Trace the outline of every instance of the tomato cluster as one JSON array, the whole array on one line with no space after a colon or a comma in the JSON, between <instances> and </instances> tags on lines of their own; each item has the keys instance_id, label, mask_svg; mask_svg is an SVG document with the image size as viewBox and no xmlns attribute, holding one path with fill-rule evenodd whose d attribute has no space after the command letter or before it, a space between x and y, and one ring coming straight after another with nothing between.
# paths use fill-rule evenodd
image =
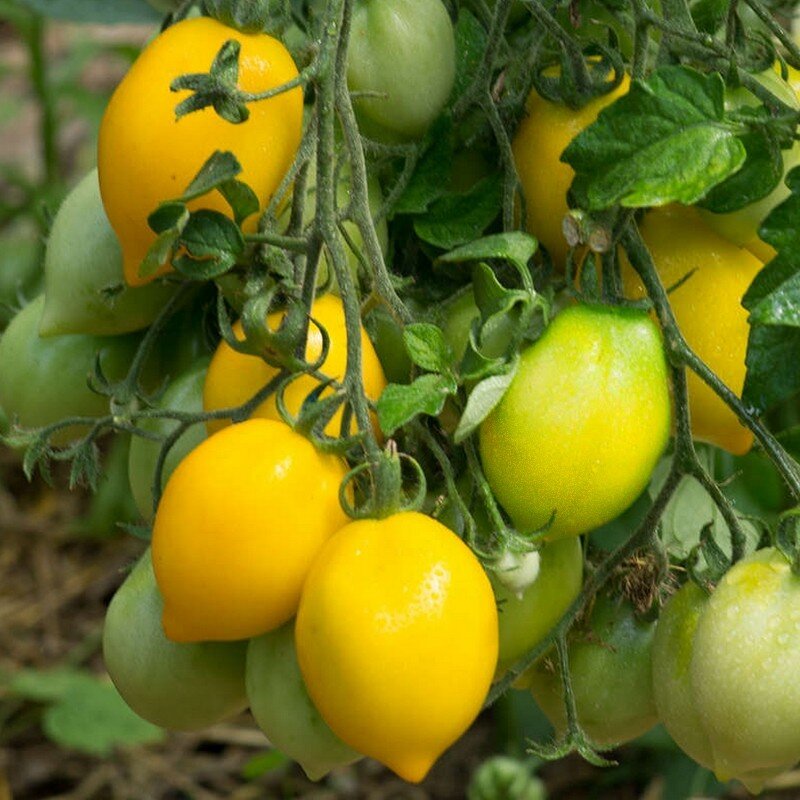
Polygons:
<instances>
[{"instance_id":1,"label":"tomato cluster","mask_svg":"<svg viewBox=\"0 0 800 800\"><path fill-rule=\"evenodd\" d=\"M595 531L611 524L627 526L648 493L659 494L658 466L675 453L682 477L705 478L735 541L737 515L699 461L692 441L711 443L732 458L752 449L754 424L693 371L683 378L686 345L737 398L743 393L749 321L741 300L772 254L752 223L672 202L644 210L634 221L657 275L649 275L615 239L606 247L574 234L575 170L561 159L569 142L640 85L623 73L576 109L533 89L524 85L502 156L520 191L502 198L491 158L472 158L473 174L454 174L480 149L489 126L454 125L457 89L469 97L459 58L479 77L481 64L463 43L472 15L457 29L441 0L358 1L343 19L350 47L325 50L338 25L309 26L302 70L280 38L215 18L212 8L235 8L235 0L220 0L200 16L175 19L144 49L109 101L100 129L98 164L65 199L52 225L45 258L45 292L16 314L0 340L0 407L19 428L43 430L33 454L90 459L96 436L108 429L133 434L128 463L131 490L152 542L110 602L102 641L108 673L131 708L160 727L201 729L249 708L270 741L315 779L367 755L417 782L478 716L493 686L530 691L564 741L602 749L630 740L661 721L680 747L700 763L755 790L800 758L800 702L789 686L798 647L797 578L778 549L708 551L708 522L682 569L695 573L658 615L668 563L657 528L666 500L646 535L629 529L621 548L606 558ZM496 214L470 239L447 212L470 216L488 195ZM792 88L771 72L759 80L798 107ZM648 574L632 556L650 546L659 567ZM712 556L731 567L705 578L697 564ZM787 195L781 187L749 211L761 215ZM537 86L558 80L567 63L542 69ZM323 92L335 63L341 92ZM752 102L731 89L726 102L733 108ZM501 201L506 225L528 230L497 232ZM471 283L453 264L474 263ZM593 49L584 65L596 70L601 61ZM666 299L651 307L659 280ZM788 169L797 144L782 156Z\"/></svg>"}]
</instances>

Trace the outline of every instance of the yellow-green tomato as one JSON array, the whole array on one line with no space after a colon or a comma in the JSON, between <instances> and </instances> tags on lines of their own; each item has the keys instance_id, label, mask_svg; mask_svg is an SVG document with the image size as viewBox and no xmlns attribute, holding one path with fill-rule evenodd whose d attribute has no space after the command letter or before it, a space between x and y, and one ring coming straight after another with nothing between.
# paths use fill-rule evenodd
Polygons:
<instances>
[{"instance_id":1,"label":"yellow-green tomato","mask_svg":"<svg viewBox=\"0 0 800 800\"><path fill-rule=\"evenodd\" d=\"M479 432L481 457L489 485L518 528L525 532L543 528L553 518L547 537L551 539L579 535L610 521L624 511L647 485L650 475L669 438L670 404L666 363L659 331L647 314L636 310L577 304L559 313L539 340L521 353L517 373L502 400L481 425Z\"/></svg>"},{"instance_id":2,"label":"yellow-green tomato","mask_svg":"<svg viewBox=\"0 0 800 800\"><path fill-rule=\"evenodd\" d=\"M579 539L573 538L545 544L539 552L539 569L535 580L519 594L504 584L502 575L489 574L498 604L499 638L499 652L498 669L502 671L540 642L550 631L580 592L583 572L583 557Z\"/></svg>"},{"instance_id":3,"label":"yellow-green tomato","mask_svg":"<svg viewBox=\"0 0 800 800\"><path fill-rule=\"evenodd\" d=\"M142 329L150 324L175 290L176 285L159 282L140 288L129 288L124 282L121 247L104 211L100 194L97 170L94 169L75 187L63 202L56 216L48 239L45 260L45 304L40 325L40 335L45 336L79 333L98 335L114 335Z\"/></svg>"},{"instance_id":4,"label":"yellow-green tomato","mask_svg":"<svg viewBox=\"0 0 800 800\"><path fill-rule=\"evenodd\" d=\"M767 548L750 555L733 566L717 586L700 616L694 638L691 665L691 684L697 710L711 744L714 771L720 779L738 778L752 791L760 791L765 780L789 768L800 759L800 684L796 678L800 658L800 578L792 572L789 562L775 548Z\"/></svg>"},{"instance_id":5,"label":"yellow-green tomato","mask_svg":"<svg viewBox=\"0 0 800 800\"><path fill-rule=\"evenodd\" d=\"M299 668L294 641L294 623L290 622L277 630L251 640L247 653L246 684L251 711L257 723L272 744L285 755L297 761L311 780L319 780L335 767L352 763L361 758L360 754L341 741L331 730L321 716L309 696Z\"/></svg>"},{"instance_id":6,"label":"yellow-green tomato","mask_svg":"<svg viewBox=\"0 0 800 800\"><path fill-rule=\"evenodd\" d=\"M246 642L177 644L166 638L161 623L163 602L155 581L149 550L143 556L114 596L107 611L103 634L103 653L108 672L123 698L138 715L161 727L178 730L198 730L230 717L246 708L245 675Z\"/></svg>"},{"instance_id":7,"label":"yellow-green tomato","mask_svg":"<svg viewBox=\"0 0 800 800\"><path fill-rule=\"evenodd\" d=\"M355 106L363 128L374 138L391 140L420 138L443 109L453 87L455 75L455 40L452 22L445 6L440 0L357 0L353 12L352 29L347 58L347 81L351 92L371 92L374 96L355 97Z\"/></svg>"},{"instance_id":8,"label":"yellow-green tomato","mask_svg":"<svg viewBox=\"0 0 800 800\"><path fill-rule=\"evenodd\" d=\"M118 380L124 376L138 346L139 338L136 334L114 337L104 337L76 334L42 338L38 332L45 297L40 296L16 315L0 339L0 403L9 418L25 428L45 427L69 417L99 417L109 413L109 399L91 390L88 382L98 355L104 375L111 380ZM86 427L72 426L61 430L50 440L54 444L64 444L84 434Z\"/></svg>"},{"instance_id":9,"label":"yellow-green tomato","mask_svg":"<svg viewBox=\"0 0 800 800\"><path fill-rule=\"evenodd\" d=\"M660 721L681 749L702 766L709 768L714 766L710 743L697 708L691 685L691 665L694 637L700 616L706 605L707 597L695 583L688 582L669 600L660 613L653 642L653 683L654 697Z\"/></svg>"},{"instance_id":10,"label":"yellow-green tomato","mask_svg":"<svg viewBox=\"0 0 800 800\"><path fill-rule=\"evenodd\" d=\"M579 723L597 745L614 745L628 741L646 732L658 721L653 695L651 669L652 643L655 623L639 620L630 606L598 595L588 625L570 633L568 652L570 673ZM529 672L531 693L559 733L567 727L562 684L558 671L550 661L541 661Z\"/></svg>"},{"instance_id":11,"label":"yellow-green tomato","mask_svg":"<svg viewBox=\"0 0 800 800\"><path fill-rule=\"evenodd\" d=\"M153 515L153 484L162 442L136 436L132 438L129 454L128 471L131 490L138 509L144 519L151 519ZM192 413L203 413L202 394L209 359L203 359L197 363L193 369L172 381L157 404L157 408ZM187 429L175 442L166 456L162 473L162 489L169 477L184 457L206 438L207 433L205 424L196 424ZM151 433L166 437L179 426L179 422L166 418L149 418L140 421L137 426Z\"/></svg>"}]
</instances>

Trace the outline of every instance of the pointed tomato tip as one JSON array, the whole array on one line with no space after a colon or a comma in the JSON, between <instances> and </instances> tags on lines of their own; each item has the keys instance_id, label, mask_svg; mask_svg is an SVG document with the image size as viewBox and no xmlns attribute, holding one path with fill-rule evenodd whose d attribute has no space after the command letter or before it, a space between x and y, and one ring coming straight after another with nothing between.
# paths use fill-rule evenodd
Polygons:
<instances>
[{"instance_id":1,"label":"pointed tomato tip","mask_svg":"<svg viewBox=\"0 0 800 800\"><path fill-rule=\"evenodd\" d=\"M390 761L384 761L385 765L398 775L401 778L411 783L419 783L425 778L435 762L437 758L416 754Z\"/></svg>"}]
</instances>

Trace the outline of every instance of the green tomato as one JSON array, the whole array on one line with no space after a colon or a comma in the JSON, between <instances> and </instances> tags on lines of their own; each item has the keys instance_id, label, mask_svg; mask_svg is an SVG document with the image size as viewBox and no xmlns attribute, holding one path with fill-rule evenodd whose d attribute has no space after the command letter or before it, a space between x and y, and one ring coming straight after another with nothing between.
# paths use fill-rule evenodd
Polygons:
<instances>
[{"instance_id":1,"label":"green tomato","mask_svg":"<svg viewBox=\"0 0 800 800\"><path fill-rule=\"evenodd\" d=\"M532 774L532 765L507 756L494 756L482 764L474 773L467 790L467 800L546 800L547 796L545 784Z\"/></svg>"},{"instance_id":2,"label":"green tomato","mask_svg":"<svg viewBox=\"0 0 800 800\"><path fill-rule=\"evenodd\" d=\"M603 596L597 596L588 626L571 631L568 649L570 671L579 723L596 744L603 746L620 744L643 734L658 722L652 687L651 666L652 645L655 623L640 621L628 603L618 604ZM529 673L531 693L559 733L566 728L562 683L559 675L548 661L542 660Z\"/></svg>"},{"instance_id":3,"label":"green tomato","mask_svg":"<svg viewBox=\"0 0 800 800\"><path fill-rule=\"evenodd\" d=\"M490 572L491 582L498 602L499 640L499 657L498 668L501 672L544 639L580 592L583 573L583 556L580 542L576 537L544 545L539 552L540 560L538 573L534 581L519 594L503 583L502 576Z\"/></svg>"},{"instance_id":4,"label":"green tomato","mask_svg":"<svg viewBox=\"0 0 800 800\"><path fill-rule=\"evenodd\" d=\"M109 675L126 703L141 717L161 727L177 730L199 730L241 712L247 707L244 676L247 642L213 642L178 644L166 639L161 622L163 602L156 584L149 550L143 556L114 596L107 611L103 634L103 653Z\"/></svg>"},{"instance_id":5,"label":"green tomato","mask_svg":"<svg viewBox=\"0 0 800 800\"><path fill-rule=\"evenodd\" d=\"M547 535L550 539L580 535L611 521L626 509L645 488L670 435L670 401L666 363L659 329L645 312L577 304L560 312L539 339L521 353L517 372L503 398L479 428L480 450L487 481L519 531L532 531L543 528L553 518Z\"/></svg>"},{"instance_id":6,"label":"green tomato","mask_svg":"<svg viewBox=\"0 0 800 800\"><path fill-rule=\"evenodd\" d=\"M375 138L389 141L420 138L443 109L453 87L455 75L455 41L452 21L441 0L358 0L353 11L352 27L347 64L347 81L351 92L379 93L379 97L357 97L354 102L365 132Z\"/></svg>"},{"instance_id":7,"label":"green tomato","mask_svg":"<svg viewBox=\"0 0 800 800\"><path fill-rule=\"evenodd\" d=\"M775 254L774 249L758 237L758 229L771 210L790 195L790 191L782 179L779 184L766 196L737 210L727 213L719 214L700 208L700 212L705 222L721 236L749 250L764 262L771 260ZM768 89L782 102L795 109L800 109L800 102L792 86L781 78L774 70L769 69L755 76L764 87ZM726 109L730 110L745 106L758 106L760 102L757 97L744 87L733 90L727 90L725 100ZM784 175L790 170L800 164L800 142L796 142L791 148L782 151Z\"/></svg>"},{"instance_id":8,"label":"green tomato","mask_svg":"<svg viewBox=\"0 0 800 800\"><path fill-rule=\"evenodd\" d=\"M800 759L800 685L797 680L797 666L800 661L800 577L793 574L789 563L775 548L768 548L752 554L733 566L718 585L700 615L694 637L690 671L692 694L713 754L713 768L720 779L738 778L752 791L759 792L766 780L789 768Z\"/></svg>"},{"instance_id":9,"label":"green tomato","mask_svg":"<svg viewBox=\"0 0 800 800\"><path fill-rule=\"evenodd\" d=\"M335 767L352 763L361 758L360 754L341 741L331 730L321 716L309 696L300 671L294 644L294 624L291 622L274 631L251 640L247 655L246 680L247 692L253 716L272 744L284 754L298 762L311 780L319 780Z\"/></svg>"},{"instance_id":10,"label":"green tomato","mask_svg":"<svg viewBox=\"0 0 800 800\"><path fill-rule=\"evenodd\" d=\"M125 375L139 344L139 336L105 337L75 334L43 338L38 333L45 298L40 296L16 315L0 339L0 404L8 416L26 428L45 427L67 417L99 417L109 414L109 400L91 390L88 381L98 354L104 375L111 380L119 380ZM62 430L50 440L53 444L62 445L86 433L83 426L72 426Z\"/></svg>"},{"instance_id":11,"label":"green tomato","mask_svg":"<svg viewBox=\"0 0 800 800\"><path fill-rule=\"evenodd\" d=\"M145 328L151 323L176 289L176 285L158 281L139 288L126 287L123 276L122 257L120 246L107 218L101 201L97 172L94 168L70 193L59 208L48 239L45 260L45 304L40 326L40 335L47 336L80 333L96 335L116 335ZM108 289L114 289L113 297L106 294Z\"/></svg>"},{"instance_id":12,"label":"green tomato","mask_svg":"<svg viewBox=\"0 0 800 800\"><path fill-rule=\"evenodd\" d=\"M137 508L144 519L151 519L153 515L153 484L156 466L161 448L161 442L138 436L131 440L128 462L128 473L131 489ZM196 363L193 369L173 380L156 405L160 409L170 409L191 413L203 413L202 395L208 361L204 359ZM166 457L162 474L162 489L171 474L183 458L206 438L206 426L201 423L189 427L172 447ZM164 438L177 428L179 423L165 418L142 419L138 427Z\"/></svg>"},{"instance_id":13,"label":"green tomato","mask_svg":"<svg viewBox=\"0 0 800 800\"><path fill-rule=\"evenodd\" d=\"M693 642L699 618L706 605L707 597L695 583L688 582L669 600L660 613L654 638L652 656L654 697L659 719L679 747L702 766L709 768L714 765L710 742L703 726L692 691L690 670L693 651Z\"/></svg>"},{"instance_id":14,"label":"green tomato","mask_svg":"<svg viewBox=\"0 0 800 800\"><path fill-rule=\"evenodd\" d=\"M34 233L27 235L15 234L4 237L3 245L0 251L0 331L10 322L20 304L20 299L37 295L41 290L41 247Z\"/></svg>"}]
</instances>

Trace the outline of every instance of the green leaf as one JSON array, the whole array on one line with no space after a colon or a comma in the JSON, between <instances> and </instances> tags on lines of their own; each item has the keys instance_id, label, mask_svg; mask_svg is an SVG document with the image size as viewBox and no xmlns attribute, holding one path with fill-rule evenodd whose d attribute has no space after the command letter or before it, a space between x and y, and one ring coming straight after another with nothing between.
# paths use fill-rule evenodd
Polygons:
<instances>
[{"instance_id":1,"label":"green leaf","mask_svg":"<svg viewBox=\"0 0 800 800\"><path fill-rule=\"evenodd\" d=\"M787 174L785 182L791 191L791 195L771 211L759 229L759 236L780 252L792 250L796 251L800 246L800 167L796 167Z\"/></svg>"},{"instance_id":2,"label":"green leaf","mask_svg":"<svg viewBox=\"0 0 800 800\"><path fill-rule=\"evenodd\" d=\"M778 186L783 176L784 165L780 147L774 139L761 130L752 130L740 137L746 152L746 159L741 169L713 188L699 204L703 207L715 213L730 213L765 197Z\"/></svg>"},{"instance_id":3,"label":"green leaf","mask_svg":"<svg viewBox=\"0 0 800 800\"><path fill-rule=\"evenodd\" d=\"M451 348L446 341L442 331L435 325L424 323L414 323L406 326L403 332L403 337L406 350L414 364L426 370L433 372L447 372L450 368L454 355Z\"/></svg>"},{"instance_id":4,"label":"green leaf","mask_svg":"<svg viewBox=\"0 0 800 800\"><path fill-rule=\"evenodd\" d=\"M491 412L501 400L513 380L517 370L518 360L514 360L508 372L488 377L476 385L470 394L466 407L454 434L454 441L459 444L470 435Z\"/></svg>"},{"instance_id":5,"label":"green leaf","mask_svg":"<svg viewBox=\"0 0 800 800\"><path fill-rule=\"evenodd\" d=\"M439 257L438 261L454 263L486 260L491 259L502 259L515 264L521 269L527 269L528 263L538 248L538 242L533 236L519 231L515 231L487 236L468 243Z\"/></svg>"},{"instance_id":6,"label":"green leaf","mask_svg":"<svg viewBox=\"0 0 800 800\"><path fill-rule=\"evenodd\" d=\"M23 5L47 17L60 20L87 23L113 24L126 22L139 23L158 23L161 15L142 0L17 0Z\"/></svg>"},{"instance_id":7,"label":"green leaf","mask_svg":"<svg viewBox=\"0 0 800 800\"><path fill-rule=\"evenodd\" d=\"M750 324L800 326L800 251L787 250L782 252L762 269L757 275L744 297L742 303L750 312Z\"/></svg>"},{"instance_id":8,"label":"green leaf","mask_svg":"<svg viewBox=\"0 0 800 800\"><path fill-rule=\"evenodd\" d=\"M405 190L394 206L393 213L425 213L431 203L441 197L447 190L450 180L453 154L451 136L451 123L448 117L440 116L429 133L432 142L431 146L419 161Z\"/></svg>"},{"instance_id":9,"label":"green leaf","mask_svg":"<svg viewBox=\"0 0 800 800\"><path fill-rule=\"evenodd\" d=\"M244 250L245 242L239 227L231 220L219 212L202 209L193 213L179 241L188 252L173 259L173 264L181 273L198 280L205 280L217 277L230 269Z\"/></svg>"},{"instance_id":10,"label":"green leaf","mask_svg":"<svg viewBox=\"0 0 800 800\"><path fill-rule=\"evenodd\" d=\"M474 15L464 8L461 7L455 27L456 61L456 75L451 97L458 98L472 83L486 50L488 36L486 31Z\"/></svg>"},{"instance_id":11,"label":"green leaf","mask_svg":"<svg viewBox=\"0 0 800 800\"><path fill-rule=\"evenodd\" d=\"M501 204L501 177L493 175L481 180L467 194L449 194L434 203L430 208L428 214L415 220L414 229L419 237L430 244L449 250L479 237L499 213Z\"/></svg>"},{"instance_id":12,"label":"green leaf","mask_svg":"<svg viewBox=\"0 0 800 800\"><path fill-rule=\"evenodd\" d=\"M726 20L729 6L728 0L698 0L690 6L691 15L698 29L706 33L712 34L716 32Z\"/></svg>"},{"instance_id":13,"label":"green leaf","mask_svg":"<svg viewBox=\"0 0 800 800\"><path fill-rule=\"evenodd\" d=\"M236 178L241 173L242 168L234 154L228 151L221 151L217 150L207 159L183 194L180 199L185 203L204 195L215 189L219 188Z\"/></svg>"},{"instance_id":14,"label":"green leaf","mask_svg":"<svg viewBox=\"0 0 800 800\"><path fill-rule=\"evenodd\" d=\"M61 667L48 670L28 669L22 669L14 673L8 685L9 691L15 695L30 700L43 703L55 702L63 698L67 691L71 688L93 682L94 678L84 670L67 667Z\"/></svg>"},{"instance_id":15,"label":"green leaf","mask_svg":"<svg viewBox=\"0 0 800 800\"><path fill-rule=\"evenodd\" d=\"M46 734L52 741L63 747L98 756L109 756L116 746L156 743L164 740L164 731L137 716L126 704L112 684L94 680L71 685L58 701L46 710L43 719L43 727Z\"/></svg>"},{"instance_id":16,"label":"green leaf","mask_svg":"<svg viewBox=\"0 0 800 800\"><path fill-rule=\"evenodd\" d=\"M684 66L665 66L643 81L634 80L628 93L603 110L596 121L573 140L561 157L577 171L573 187L580 204L591 210L600 210L618 203L626 207L660 206L671 202L694 203L742 166L746 155L744 146L724 119L724 84L719 74L706 75Z\"/></svg>"},{"instance_id":17,"label":"green leaf","mask_svg":"<svg viewBox=\"0 0 800 800\"><path fill-rule=\"evenodd\" d=\"M386 435L390 435L419 414L436 415L440 413L448 396L457 392L457 385L451 376L428 374L417 378L411 385L390 384L385 388L377 404L377 413L380 426Z\"/></svg>"},{"instance_id":18,"label":"green leaf","mask_svg":"<svg viewBox=\"0 0 800 800\"><path fill-rule=\"evenodd\" d=\"M748 344L746 360L747 371L742 395L744 402L761 412L788 398L800 389L800 327L756 325L751 328Z\"/></svg>"},{"instance_id":19,"label":"green leaf","mask_svg":"<svg viewBox=\"0 0 800 800\"><path fill-rule=\"evenodd\" d=\"M258 198L254 191L244 182L232 179L222 183L217 187L232 209L236 223L240 225L245 219L258 211L260 206Z\"/></svg>"}]
</instances>

